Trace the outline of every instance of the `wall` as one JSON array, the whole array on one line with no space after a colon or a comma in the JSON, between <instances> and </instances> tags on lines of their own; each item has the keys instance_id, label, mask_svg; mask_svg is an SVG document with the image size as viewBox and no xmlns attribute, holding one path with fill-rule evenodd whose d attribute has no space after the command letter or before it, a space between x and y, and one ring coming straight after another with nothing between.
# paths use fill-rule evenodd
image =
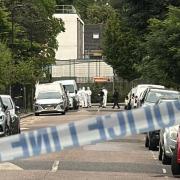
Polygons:
<instances>
[{"instance_id":1,"label":"wall","mask_svg":"<svg viewBox=\"0 0 180 180\"><path fill-rule=\"evenodd\" d=\"M64 21L65 25L65 32L61 32L57 37L58 45L59 46L57 52L56 50L56 54L55 58L59 60L77 59L79 55L77 54L83 54L84 46L84 44L82 40L83 30L84 23L81 20L77 14L54 14L54 17L60 19L60 18ZM81 28L78 28L78 22L81 22ZM82 34L79 38L78 35L78 34L80 30ZM77 42L80 40L82 42ZM78 49L80 48L81 50ZM79 44L81 45L78 45ZM80 51L82 52L79 52Z\"/></svg>"}]
</instances>

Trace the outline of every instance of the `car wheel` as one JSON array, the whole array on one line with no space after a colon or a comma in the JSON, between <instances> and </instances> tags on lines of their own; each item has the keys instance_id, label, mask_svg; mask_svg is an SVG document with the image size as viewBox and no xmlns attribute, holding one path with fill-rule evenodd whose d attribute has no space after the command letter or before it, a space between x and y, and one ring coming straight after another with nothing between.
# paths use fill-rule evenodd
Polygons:
<instances>
[{"instance_id":1,"label":"car wheel","mask_svg":"<svg viewBox=\"0 0 180 180\"><path fill-rule=\"evenodd\" d=\"M35 116L39 116L39 113L35 113Z\"/></svg>"},{"instance_id":2,"label":"car wheel","mask_svg":"<svg viewBox=\"0 0 180 180\"><path fill-rule=\"evenodd\" d=\"M21 132L20 126L19 129L18 134L22 133Z\"/></svg>"},{"instance_id":3,"label":"car wheel","mask_svg":"<svg viewBox=\"0 0 180 180\"><path fill-rule=\"evenodd\" d=\"M172 158L171 165L172 174L175 176L180 175L180 164L177 163L177 145L175 149L176 150L174 150Z\"/></svg>"},{"instance_id":4,"label":"car wheel","mask_svg":"<svg viewBox=\"0 0 180 180\"><path fill-rule=\"evenodd\" d=\"M146 136L145 143L145 147L149 147L149 140L148 136Z\"/></svg>"},{"instance_id":5,"label":"car wheel","mask_svg":"<svg viewBox=\"0 0 180 180\"><path fill-rule=\"evenodd\" d=\"M148 145L149 149L150 150L155 150L156 148L152 141L149 139L149 147Z\"/></svg>"},{"instance_id":6,"label":"car wheel","mask_svg":"<svg viewBox=\"0 0 180 180\"><path fill-rule=\"evenodd\" d=\"M62 112L62 115L65 115L66 113L66 111Z\"/></svg>"},{"instance_id":7,"label":"car wheel","mask_svg":"<svg viewBox=\"0 0 180 180\"><path fill-rule=\"evenodd\" d=\"M161 162L162 158L162 147L160 142L159 145L159 153L158 158Z\"/></svg>"},{"instance_id":8,"label":"car wheel","mask_svg":"<svg viewBox=\"0 0 180 180\"><path fill-rule=\"evenodd\" d=\"M9 136L11 134L10 131L9 127L6 123L5 128L4 136Z\"/></svg>"},{"instance_id":9,"label":"car wheel","mask_svg":"<svg viewBox=\"0 0 180 180\"><path fill-rule=\"evenodd\" d=\"M162 146L162 164L169 165L171 163L171 159L168 157L167 156L165 152L165 150Z\"/></svg>"}]
</instances>

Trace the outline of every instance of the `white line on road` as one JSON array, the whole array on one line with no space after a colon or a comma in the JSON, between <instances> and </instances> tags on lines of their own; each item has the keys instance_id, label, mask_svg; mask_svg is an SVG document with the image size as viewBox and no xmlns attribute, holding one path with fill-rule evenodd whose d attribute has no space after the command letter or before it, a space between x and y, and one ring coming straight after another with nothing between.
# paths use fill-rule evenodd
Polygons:
<instances>
[{"instance_id":1,"label":"white line on road","mask_svg":"<svg viewBox=\"0 0 180 180\"><path fill-rule=\"evenodd\" d=\"M21 128L21 130L29 130L29 128Z\"/></svg>"},{"instance_id":2,"label":"white line on road","mask_svg":"<svg viewBox=\"0 0 180 180\"><path fill-rule=\"evenodd\" d=\"M59 162L60 161L55 160L57 161L54 161L51 171L52 172L56 172L58 170Z\"/></svg>"},{"instance_id":3,"label":"white line on road","mask_svg":"<svg viewBox=\"0 0 180 180\"><path fill-rule=\"evenodd\" d=\"M162 170L164 175L165 174L167 173L166 169L163 168Z\"/></svg>"},{"instance_id":4,"label":"white line on road","mask_svg":"<svg viewBox=\"0 0 180 180\"><path fill-rule=\"evenodd\" d=\"M154 160L157 160L157 158L152 150L151 152Z\"/></svg>"}]
</instances>

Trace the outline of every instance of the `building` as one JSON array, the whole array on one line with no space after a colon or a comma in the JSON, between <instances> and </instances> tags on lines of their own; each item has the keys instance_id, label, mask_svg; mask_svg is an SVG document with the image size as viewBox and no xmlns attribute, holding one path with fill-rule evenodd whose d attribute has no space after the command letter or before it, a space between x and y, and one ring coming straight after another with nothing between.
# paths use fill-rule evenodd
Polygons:
<instances>
[{"instance_id":1,"label":"building","mask_svg":"<svg viewBox=\"0 0 180 180\"><path fill-rule=\"evenodd\" d=\"M69 5L61 5L56 7L56 12L54 15L54 17L58 19L62 19L65 25L65 32L61 32L57 37L58 45L59 46L57 51L56 52L56 57L54 57L58 60L80 59L82 59L84 54L84 23L81 19L79 15L77 14L76 10L73 6Z\"/></svg>"},{"instance_id":2,"label":"building","mask_svg":"<svg viewBox=\"0 0 180 180\"><path fill-rule=\"evenodd\" d=\"M57 79L68 79L72 78L76 79L78 83L87 82L94 82L94 77L102 77L111 81L113 76L113 71L112 67L104 62L102 58L102 46L101 48L102 40L103 27L101 24L97 25L85 25L85 32L84 29L84 22L83 22L73 6L69 6L65 5L66 6L58 6L57 9L56 14L54 14L54 18L60 18L64 21L65 25L65 32L60 33L57 37L59 47L56 53L56 65L52 65L52 78Z\"/></svg>"},{"instance_id":3,"label":"building","mask_svg":"<svg viewBox=\"0 0 180 180\"><path fill-rule=\"evenodd\" d=\"M84 52L85 59L103 59L102 52L102 44L103 28L103 24L88 24L86 25L85 25L84 42L84 47L85 45Z\"/></svg>"}]
</instances>

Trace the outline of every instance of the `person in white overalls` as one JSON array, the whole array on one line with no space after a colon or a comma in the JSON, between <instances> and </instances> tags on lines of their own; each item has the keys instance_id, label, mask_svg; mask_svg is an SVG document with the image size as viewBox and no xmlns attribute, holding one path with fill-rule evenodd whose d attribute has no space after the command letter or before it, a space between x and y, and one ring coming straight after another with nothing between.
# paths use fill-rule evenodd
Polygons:
<instances>
[{"instance_id":1,"label":"person in white overalls","mask_svg":"<svg viewBox=\"0 0 180 180\"><path fill-rule=\"evenodd\" d=\"M107 105L107 96L108 92L107 89L103 88L102 92L103 91L104 92L103 101L103 107L106 107Z\"/></svg>"},{"instance_id":2,"label":"person in white overalls","mask_svg":"<svg viewBox=\"0 0 180 180\"><path fill-rule=\"evenodd\" d=\"M82 107L83 105L82 91L82 89L80 87L77 93L79 100L79 106Z\"/></svg>"},{"instance_id":3,"label":"person in white overalls","mask_svg":"<svg viewBox=\"0 0 180 180\"><path fill-rule=\"evenodd\" d=\"M87 107L91 107L91 98L92 92L88 86L86 91L87 99Z\"/></svg>"},{"instance_id":4,"label":"person in white overalls","mask_svg":"<svg viewBox=\"0 0 180 180\"><path fill-rule=\"evenodd\" d=\"M86 108L87 106L87 97L85 87L82 88L82 94L81 92L82 96L82 103L83 101L82 107Z\"/></svg>"}]
</instances>

